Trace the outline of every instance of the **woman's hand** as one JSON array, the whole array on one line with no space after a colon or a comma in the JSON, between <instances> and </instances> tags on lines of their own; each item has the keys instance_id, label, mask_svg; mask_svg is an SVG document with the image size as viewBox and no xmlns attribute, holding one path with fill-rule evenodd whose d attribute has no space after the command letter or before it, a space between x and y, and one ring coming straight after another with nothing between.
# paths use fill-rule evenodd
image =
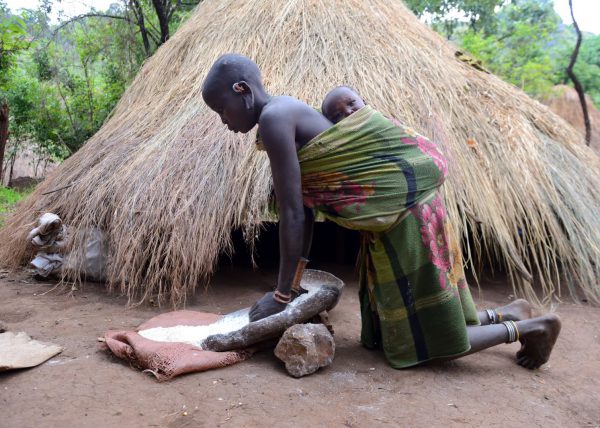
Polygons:
<instances>
[{"instance_id":1,"label":"woman's hand","mask_svg":"<svg viewBox=\"0 0 600 428\"><path fill-rule=\"evenodd\" d=\"M268 292L260 299L253 305L249 312L250 322L254 322L280 312L286 308L287 304L281 303L273 299L273 292Z\"/></svg>"}]
</instances>

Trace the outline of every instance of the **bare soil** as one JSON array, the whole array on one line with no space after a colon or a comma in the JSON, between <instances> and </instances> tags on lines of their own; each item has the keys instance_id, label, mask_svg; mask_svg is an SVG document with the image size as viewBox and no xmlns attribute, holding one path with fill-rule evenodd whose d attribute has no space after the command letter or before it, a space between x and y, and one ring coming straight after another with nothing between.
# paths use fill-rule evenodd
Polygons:
<instances>
[{"instance_id":1,"label":"bare soil","mask_svg":"<svg viewBox=\"0 0 600 428\"><path fill-rule=\"evenodd\" d=\"M340 304L329 314L335 329L336 355L332 365L300 380L291 378L271 351L263 351L247 361L227 368L185 376L163 383L130 367L101 349L97 340L108 329L132 329L144 321L170 309L151 307L127 308L125 298L106 295L101 285L89 284L72 295L49 291L53 285L34 281L26 274L4 274L0 281L0 322L9 331L24 331L36 339L62 345L65 351L36 368L0 373L0 427L138 427L157 426L180 427L271 427L461 426L600 426L600 309L584 304L561 303L555 308L563 321L563 328L550 362L539 370L529 372L514 363L517 344L504 345L455 361L405 370L389 368L381 352L368 350L359 345L360 319L356 279L348 267L330 266L328 270L346 280L347 286ZM208 292L200 292L187 304L187 309L224 313L250 305L274 284L274 271L253 272L243 268L225 268L216 276ZM473 289L479 307L499 306L510 301L512 292L505 280L485 280L480 291Z\"/></svg>"}]
</instances>

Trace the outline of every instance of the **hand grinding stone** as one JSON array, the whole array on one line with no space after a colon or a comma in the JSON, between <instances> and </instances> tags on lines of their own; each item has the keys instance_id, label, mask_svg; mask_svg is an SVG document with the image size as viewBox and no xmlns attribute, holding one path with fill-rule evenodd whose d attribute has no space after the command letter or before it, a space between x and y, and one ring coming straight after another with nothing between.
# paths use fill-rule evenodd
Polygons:
<instances>
[{"instance_id":1,"label":"hand grinding stone","mask_svg":"<svg viewBox=\"0 0 600 428\"><path fill-rule=\"evenodd\" d=\"M335 349L335 344L332 336L326 327L322 324L296 324L286 330L276 347L274 352L277 357L285 363L285 367L289 374L295 377L301 377L315 372L321 367L328 366L333 360Z\"/></svg>"}]
</instances>

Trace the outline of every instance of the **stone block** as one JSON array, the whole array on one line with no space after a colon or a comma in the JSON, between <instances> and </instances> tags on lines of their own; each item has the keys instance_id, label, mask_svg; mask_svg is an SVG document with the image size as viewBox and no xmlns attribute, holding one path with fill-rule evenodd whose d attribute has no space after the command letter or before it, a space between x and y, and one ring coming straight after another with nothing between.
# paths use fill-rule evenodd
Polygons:
<instances>
[{"instance_id":1,"label":"stone block","mask_svg":"<svg viewBox=\"0 0 600 428\"><path fill-rule=\"evenodd\" d=\"M319 368L327 366L333 361L335 350L335 344L332 336L327 327L322 324L296 324L286 330L281 338L274 351L276 356L285 363L286 369L291 376L300 377L316 372Z\"/></svg>"}]
</instances>

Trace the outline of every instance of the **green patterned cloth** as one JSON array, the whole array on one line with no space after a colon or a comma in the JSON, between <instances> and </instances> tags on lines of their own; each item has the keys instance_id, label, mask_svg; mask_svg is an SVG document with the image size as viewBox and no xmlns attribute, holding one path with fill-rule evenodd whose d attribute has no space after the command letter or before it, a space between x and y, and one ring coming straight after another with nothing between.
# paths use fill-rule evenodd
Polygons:
<instances>
[{"instance_id":1,"label":"green patterned cloth","mask_svg":"<svg viewBox=\"0 0 600 428\"><path fill-rule=\"evenodd\" d=\"M396 368L409 367L432 359L462 354L470 349L465 325L479 325L475 306L464 276L461 253L439 189L447 174L447 160L432 142L367 106L315 137L297 152L301 168L304 205L313 208L341 226L363 231L360 258L360 295L362 319L361 339L364 345L371 348L382 346L390 365Z\"/></svg>"}]
</instances>

